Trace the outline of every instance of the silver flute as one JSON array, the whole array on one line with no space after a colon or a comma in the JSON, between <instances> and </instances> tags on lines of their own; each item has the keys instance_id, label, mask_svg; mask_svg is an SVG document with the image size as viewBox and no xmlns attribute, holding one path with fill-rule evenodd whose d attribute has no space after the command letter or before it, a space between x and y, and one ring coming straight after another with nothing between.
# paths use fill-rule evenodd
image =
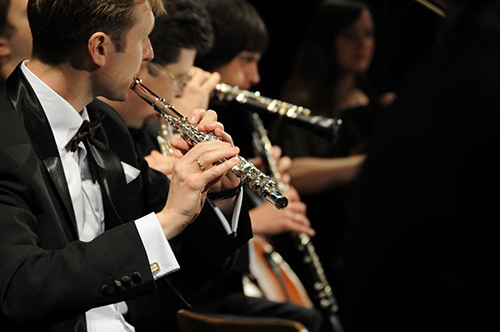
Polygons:
<instances>
[{"instance_id":1,"label":"silver flute","mask_svg":"<svg viewBox=\"0 0 500 332\"><path fill-rule=\"evenodd\" d=\"M189 123L186 117L175 110L175 108L142 84L141 79L137 77L130 88L142 99L152 106L154 110L160 114L165 119L166 123L176 131L180 132L182 138L192 145L199 143L221 139L212 133L200 132L195 125ZM277 209L284 209L288 204L288 198L280 192L275 181L261 171L245 158L238 156L240 163L231 169L241 180L245 184L274 205Z\"/></svg>"},{"instance_id":2,"label":"silver flute","mask_svg":"<svg viewBox=\"0 0 500 332\"><path fill-rule=\"evenodd\" d=\"M222 83L217 84L211 96L212 100L224 103L245 106L245 109L257 112L262 115L268 114L277 116L293 125L300 127L328 140L334 142L336 141L342 124L342 120L337 118L331 118L318 115L312 115L310 109L283 101L263 96L258 91L254 92L242 89L237 86L231 86L227 84Z\"/></svg>"}]
</instances>

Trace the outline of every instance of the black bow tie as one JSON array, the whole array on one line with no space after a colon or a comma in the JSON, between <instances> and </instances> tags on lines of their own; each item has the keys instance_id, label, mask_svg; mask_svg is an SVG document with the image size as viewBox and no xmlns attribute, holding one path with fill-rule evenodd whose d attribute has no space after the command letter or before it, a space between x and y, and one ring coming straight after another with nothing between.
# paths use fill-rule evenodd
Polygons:
<instances>
[{"instance_id":1,"label":"black bow tie","mask_svg":"<svg viewBox=\"0 0 500 332\"><path fill-rule=\"evenodd\" d=\"M93 138L97 129L101 126L101 122L103 118L103 116L100 117L92 122L87 121L89 120L84 120L78 131L68 144L70 144L72 153L76 151L79 144L85 137Z\"/></svg>"}]
</instances>

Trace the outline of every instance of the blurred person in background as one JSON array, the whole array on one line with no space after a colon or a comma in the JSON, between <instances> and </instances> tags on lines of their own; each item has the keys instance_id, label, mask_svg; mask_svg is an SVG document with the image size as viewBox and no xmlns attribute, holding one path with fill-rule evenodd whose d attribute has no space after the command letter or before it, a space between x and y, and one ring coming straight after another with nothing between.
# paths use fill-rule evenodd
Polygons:
<instances>
[{"instance_id":1,"label":"blurred person in background","mask_svg":"<svg viewBox=\"0 0 500 332\"><path fill-rule=\"evenodd\" d=\"M375 130L359 179L352 217L348 224L345 245L345 255L347 300L345 321L347 330L353 332L371 331L375 328L386 331L486 331L497 324L497 300L498 274L496 264L498 244L494 219L498 212L499 163L495 151L500 143L498 83L500 48L500 2L495 0L446 1L446 23L439 42L426 60L398 93L398 98L383 114Z\"/></svg>"},{"instance_id":2,"label":"blurred person in background","mask_svg":"<svg viewBox=\"0 0 500 332\"><path fill-rule=\"evenodd\" d=\"M4 84L6 79L19 63L21 61L29 58L31 54L32 42L31 31L28 23L27 14L27 6L28 0L0 0L0 86Z\"/></svg>"},{"instance_id":3,"label":"blurred person in background","mask_svg":"<svg viewBox=\"0 0 500 332\"><path fill-rule=\"evenodd\" d=\"M335 0L326 0L321 2L311 16L304 36L299 44L290 76L285 82L282 94L282 100L298 105L309 108L312 114L343 120L338 136L332 141L284 121L274 121L270 136L282 147L284 154L291 157L293 161L289 171L292 178L292 183L308 206L308 216L317 234L314 240L326 274L342 307L343 293L341 244L344 239L345 223L350 211L356 177L365 157L367 145L371 136L373 128L384 106L392 101L394 94L377 95L367 79L366 74L371 64L375 49L375 26L371 10L367 4L361 1Z\"/></svg>"}]
</instances>

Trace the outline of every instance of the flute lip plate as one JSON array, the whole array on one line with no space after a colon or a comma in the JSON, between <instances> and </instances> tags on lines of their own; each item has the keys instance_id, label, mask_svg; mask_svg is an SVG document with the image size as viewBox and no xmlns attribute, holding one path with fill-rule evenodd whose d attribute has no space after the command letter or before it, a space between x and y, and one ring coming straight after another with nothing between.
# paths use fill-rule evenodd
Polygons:
<instances>
[{"instance_id":1,"label":"flute lip plate","mask_svg":"<svg viewBox=\"0 0 500 332\"><path fill-rule=\"evenodd\" d=\"M135 75L133 80L130 86L131 90L132 89L137 85L142 83L142 80L136 75Z\"/></svg>"}]
</instances>

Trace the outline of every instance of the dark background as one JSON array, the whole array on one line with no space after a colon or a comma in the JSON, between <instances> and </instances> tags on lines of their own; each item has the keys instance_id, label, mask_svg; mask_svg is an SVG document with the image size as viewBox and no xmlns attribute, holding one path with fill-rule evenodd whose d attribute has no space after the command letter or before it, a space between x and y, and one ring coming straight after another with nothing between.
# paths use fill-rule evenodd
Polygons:
<instances>
[{"instance_id":1,"label":"dark background","mask_svg":"<svg viewBox=\"0 0 500 332\"><path fill-rule=\"evenodd\" d=\"M404 89L405 81L409 79L439 38L439 32L443 26L444 18L413 0L365 0L371 7L376 29L376 46L374 58L368 74L368 78L374 90L380 94L390 91L397 93ZM272 98L280 99L281 90L293 63L296 47L308 24L309 16L321 0L293 1L273 1L249 0L256 8L264 20L268 28L270 37L270 45L267 53L263 55L260 65L261 82L253 89L261 92L265 96ZM312 283L303 266L290 248L285 237L279 236L273 238L273 244L301 279L312 298L315 298L316 292L310 288ZM343 296L342 285L336 282L340 279L336 276L329 276L333 290L342 306Z\"/></svg>"},{"instance_id":2,"label":"dark background","mask_svg":"<svg viewBox=\"0 0 500 332\"><path fill-rule=\"evenodd\" d=\"M376 47L374 59L368 76L376 91L380 93L392 91L397 93L406 80L435 42L444 19L414 0L366 0L372 10L376 28ZM282 86L287 77L292 64L297 43L308 24L309 16L314 8L319 4L319 0L286 1L280 0L249 0L256 8L264 20L269 31L270 39L269 49L264 55L260 63L261 82L253 88L259 91L265 96L273 98L279 98Z\"/></svg>"}]
</instances>

